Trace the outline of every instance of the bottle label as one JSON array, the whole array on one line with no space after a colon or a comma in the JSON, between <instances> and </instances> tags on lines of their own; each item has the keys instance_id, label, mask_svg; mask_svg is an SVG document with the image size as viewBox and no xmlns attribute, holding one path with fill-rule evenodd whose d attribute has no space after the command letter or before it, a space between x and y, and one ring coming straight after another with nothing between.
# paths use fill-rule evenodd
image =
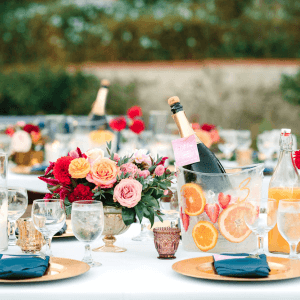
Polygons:
<instances>
[{"instance_id":1,"label":"bottle label","mask_svg":"<svg viewBox=\"0 0 300 300\"><path fill-rule=\"evenodd\" d=\"M200 159L197 147L196 139L194 135L190 135L192 136L177 139L172 141L172 143L176 164L178 166L183 166L195 163L200 161Z\"/></svg>"}]
</instances>

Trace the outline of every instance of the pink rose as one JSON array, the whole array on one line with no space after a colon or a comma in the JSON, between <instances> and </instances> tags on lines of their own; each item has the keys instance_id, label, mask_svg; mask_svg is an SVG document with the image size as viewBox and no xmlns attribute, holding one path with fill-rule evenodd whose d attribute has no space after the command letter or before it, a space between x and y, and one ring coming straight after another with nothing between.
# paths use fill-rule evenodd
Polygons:
<instances>
[{"instance_id":1,"label":"pink rose","mask_svg":"<svg viewBox=\"0 0 300 300\"><path fill-rule=\"evenodd\" d=\"M158 176L162 176L164 173L165 169L163 165L158 165L155 169L155 175Z\"/></svg>"},{"instance_id":2,"label":"pink rose","mask_svg":"<svg viewBox=\"0 0 300 300\"><path fill-rule=\"evenodd\" d=\"M139 169L138 172L138 174L139 176L144 178L145 180L150 174L151 173L147 170L143 170L143 171Z\"/></svg>"},{"instance_id":3,"label":"pink rose","mask_svg":"<svg viewBox=\"0 0 300 300\"><path fill-rule=\"evenodd\" d=\"M168 196L168 190L166 190L168 189L164 190L163 194L166 196L167 194Z\"/></svg>"},{"instance_id":4,"label":"pink rose","mask_svg":"<svg viewBox=\"0 0 300 300\"><path fill-rule=\"evenodd\" d=\"M90 163L92 163L96 161L97 160L104 158L104 151L102 149L98 148L94 148L94 149L89 150L85 153Z\"/></svg>"},{"instance_id":5,"label":"pink rose","mask_svg":"<svg viewBox=\"0 0 300 300\"><path fill-rule=\"evenodd\" d=\"M138 167L135 164L131 163L127 163L125 164L124 164L120 166L120 170L125 174L130 173L134 176L138 171Z\"/></svg>"},{"instance_id":6,"label":"pink rose","mask_svg":"<svg viewBox=\"0 0 300 300\"><path fill-rule=\"evenodd\" d=\"M78 151L76 150L72 150L68 153L68 157L69 156L75 159L75 158L79 158L80 157Z\"/></svg>"},{"instance_id":7,"label":"pink rose","mask_svg":"<svg viewBox=\"0 0 300 300\"><path fill-rule=\"evenodd\" d=\"M117 180L116 178L119 172L119 168L117 167L116 162L113 161L107 158L101 158L103 159L98 159L91 165L91 169L90 173L86 176L87 181L91 182L98 186L102 188L111 188Z\"/></svg>"},{"instance_id":8,"label":"pink rose","mask_svg":"<svg viewBox=\"0 0 300 300\"><path fill-rule=\"evenodd\" d=\"M114 188L114 193L113 197L115 202L119 202L122 206L126 207L131 208L137 205L137 204L141 199L142 187L143 187L141 183L134 179L130 179L129 178L121 180Z\"/></svg>"},{"instance_id":9,"label":"pink rose","mask_svg":"<svg viewBox=\"0 0 300 300\"><path fill-rule=\"evenodd\" d=\"M118 154L116 153L114 153L114 155L113 160L117 162L121 159L120 158Z\"/></svg>"}]
</instances>

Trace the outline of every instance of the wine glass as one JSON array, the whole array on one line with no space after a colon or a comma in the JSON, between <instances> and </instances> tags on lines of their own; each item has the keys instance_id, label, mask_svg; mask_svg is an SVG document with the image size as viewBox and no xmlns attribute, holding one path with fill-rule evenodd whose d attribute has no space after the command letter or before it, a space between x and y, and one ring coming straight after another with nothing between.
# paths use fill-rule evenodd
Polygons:
<instances>
[{"instance_id":1,"label":"wine glass","mask_svg":"<svg viewBox=\"0 0 300 300\"><path fill-rule=\"evenodd\" d=\"M150 231L147 228L147 227L150 223L148 219L144 218L143 217L141 224L141 230L139 235L132 238L132 240L137 241L153 241L153 236L150 235Z\"/></svg>"},{"instance_id":2,"label":"wine glass","mask_svg":"<svg viewBox=\"0 0 300 300\"><path fill-rule=\"evenodd\" d=\"M17 219L19 219L25 212L27 208L28 204L28 198L26 189L21 187L8 187L8 212L9 230L9 236L8 245L13 246L15 246L17 240L15 235L16 223Z\"/></svg>"},{"instance_id":3,"label":"wine glass","mask_svg":"<svg viewBox=\"0 0 300 300\"><path fill-rule=\"evenodd\" d=\"M253 199L250 198L245 201L245 208L244 218L245 222L249 229L257 235L258 239L258 249L257 254L264 254L263 245L265 235L275 226L277 218L277 204L276 200L271 198Z\"/></svg>"},{"instance_id":4,"label":"wine glass","mask_svg":"<svg viewBox=\"0 0 300 300\"><path fill-rule=\"evenodd\" d=\"M278 210L278 214L277 223L278 229L283 238L289 243L290 247L290 252L289 259L298 259L296 252L297 245L300 240L300 200L287 199L279 200Z\"/></svg>"},{"instance_id":5,"label":"wine glass","mask_svg":"<svg viewBox=\"0 0 300 300\"><path fill-rule=\"evenodd\" d=\"M63 226L65 222L66 216L64 209L63 200L59 199L39 199L33 201L32 210L32 218L35 228L43 234L46 241L46 250L45 254L48 256L52 256L51 245L52 238Z\"/></svg>"},{"instance_id":6,"label":"wine glass","mask_svg":"<svg viewBox=\"0 0 300 300\"><path fill-rule=\"evenodd\" d=\"M170 186L172 187L168 190L168 194L160 199L160 208L162 213L164 214L163 219L168 220L170 220L170 226L172 227L176 227L176 222L179 218L179 213L178 198L176 186Z\"/></svg>"},{"instance_id":7,"label":"wine glass","mask_svg":"<svg viewBox=\"0 0 300 300\"><path fill-rule=\"evenodd\" d=\"M71 220L72 226L72 230L76 238L81 242L85 243L85 253L82 261L86 263L92 267L101 266L101 263L94 261L91 254L91 249L90 244L101 236L104 228L104 216L103 205L101 201L91 200L80 200L72 203Z\"/></svg>"},{"instance_id":8,"label":"wine glass","mask_svg":"<svg viewBox=\"0 0 300 300\"><path fill-rule=\"evenodd\" d=\"M237 137L237 149L240 150L244 150L242 151L248 150L251 145L252 142L251 137L251 131L249 130L238 130L236 131Z\"/></svg>"},{"instance_id":9,"label":"wine glass","mask_svg":"<svg viewBox=\"0 0 300 300\"><path fill-rule=\"evenodd\" d=\"M237 134L235 130L225 130L221 129L223 130L219 130L219 134L222 139L225 142L223 143L219 143L218 146L220 150L225 156L225 158L229 160L232 156L234 150L235 150L238 145Z\"/></svg>"}]
</instances>

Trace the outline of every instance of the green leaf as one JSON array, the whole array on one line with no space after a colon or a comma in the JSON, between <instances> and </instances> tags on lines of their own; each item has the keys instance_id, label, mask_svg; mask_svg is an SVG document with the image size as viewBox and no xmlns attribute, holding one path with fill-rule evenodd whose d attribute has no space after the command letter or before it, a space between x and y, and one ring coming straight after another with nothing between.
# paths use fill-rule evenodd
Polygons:
<instances>
[{"instance_id":1,"label":"green leaf","mask_svg":"<svg viewBox=\"0 0 300 300\"><path fill-rule=\"evenodd\" d=\"M138 218L140 222L142 222L143 216L143 208L144 206L140 201L134 208Z\"/></svg>"},{"instance_id":2,"label":"green leaf","mask_svg":"<svg viewBox=\"0 0 300 300\"><path fill-rule=\"evenodd\" d=\"M156 210L155 214L162 223L163 221L163 219L160 214L156 213L158 212Z\"/></svg>"},{"instance_id":3,"label":"green leaf","mask_svg":"<svg viewBox=\"0 0 300 300\"><path fill-rule=\"evenodd\" d=\"M150 207L154 207L159 209L159 207L160 207L158 202L154 197L150 196L147 195L147 196L142 197L142 199L143 203Z\"/></svg>"},{"instance_id":4,"label":"green leaf","mask_svg":"<svg viewBox=\"0 0 300 300\"><path fill-rule=\"evenodd\" d=\"M148 209L148 207L144 206L143 207L143 213L146 218L149 218L150 217L150 213Z\"/></svg>"},{"instance_id":5,"label":"green leaf","mask_svg":"<svg viewBox=\"0 0 300 300\"><path fill-rule=\"evenodd\" d=\"M71 214L72 206L73 205L68 205L70 206L65 206L65 211L67 216Z\"/></svg>"},{"instance_id":6,"label":"green leaf","mask_svg":"<svg viewBox=\"0 0 300 300\"><path fill-rule=\"evenodd\" d=\"M152 227L154 223L154 211L152 209L148 208L150 214L149 219L151 224L151 228Z\"/></svg>"},{"instance_id":7,"label":"green leaf","mask_svg":"<svg viewBox=\"0 0 300 300\"><path fill-rule=\"evenodd\" d=\"M135 209L133 208L129 208L123 207L122 210L122 218L126 226L130 225L135 222L136 212L135 214Z\"/></svg>"}]
</instances>

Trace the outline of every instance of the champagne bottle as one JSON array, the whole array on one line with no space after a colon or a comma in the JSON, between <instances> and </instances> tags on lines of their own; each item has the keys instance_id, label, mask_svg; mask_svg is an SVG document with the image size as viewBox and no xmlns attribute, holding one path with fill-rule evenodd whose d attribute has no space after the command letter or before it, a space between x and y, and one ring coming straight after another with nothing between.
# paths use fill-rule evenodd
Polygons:
<instances>
[{"instance_id":1,"label":"champagne bottle","mask_svg":"<svg viewBox=\"0 0 300 300\"><path fill-rule=\"evenodd\" d=\"M168 103L170 106L173 114L172 116L178 128L181 138L190 136L194 134L196 141L200 160L201 161L184 166L185 169L199 173L186 172L185 177L186 182L200 182L203 187L207 190L211 190L215 192L220 192L228 190L230 188L230 184L226 176L206 176L202 173L218 173L221 175L226 173L224 168L220 162L216 157L201 141L192 128L186 116L182 106L178 97L175 96L168 99Z\"/></svg>"},{"instance_id":2,"label":"champagne bottle","mask_svg":"<svg viewBox=\"0 0 300 300\"><path fill-rule=\"evenodd\" d=\"M100 125L97 127L103 127L101 128L105 129L109 126L107 126L107 121L105 113L105 108L108 91L110 83L108 80L104 79L101 81L101 85L98 91L96 99L94 103L93 104L91 112L89 115L89 119L92 121L96 121Z\"/></svg>"},{"instance_id":3,"label":"champagne bottle","mask_svg":"<svg viewBox=\"0 0 300 300\"><path fill-rule=\"evenodd\" d=\"M268 197L276 200L278 204L281 199L295 199L295 200L300 198L300 179L297 168L296 168L293 157L293 151L292 147L293 141L291 133L291 129L281 129L280 142L280 152L277 165L272 176L269 184ZM268 243L269 251L272 252L289 253L290 250L288 242L283 238L279 232L277 224L273 229L269 231L268 236ZM300 247L299 245L298 250L299 252Z\"/></svg>"}]
</instances>

